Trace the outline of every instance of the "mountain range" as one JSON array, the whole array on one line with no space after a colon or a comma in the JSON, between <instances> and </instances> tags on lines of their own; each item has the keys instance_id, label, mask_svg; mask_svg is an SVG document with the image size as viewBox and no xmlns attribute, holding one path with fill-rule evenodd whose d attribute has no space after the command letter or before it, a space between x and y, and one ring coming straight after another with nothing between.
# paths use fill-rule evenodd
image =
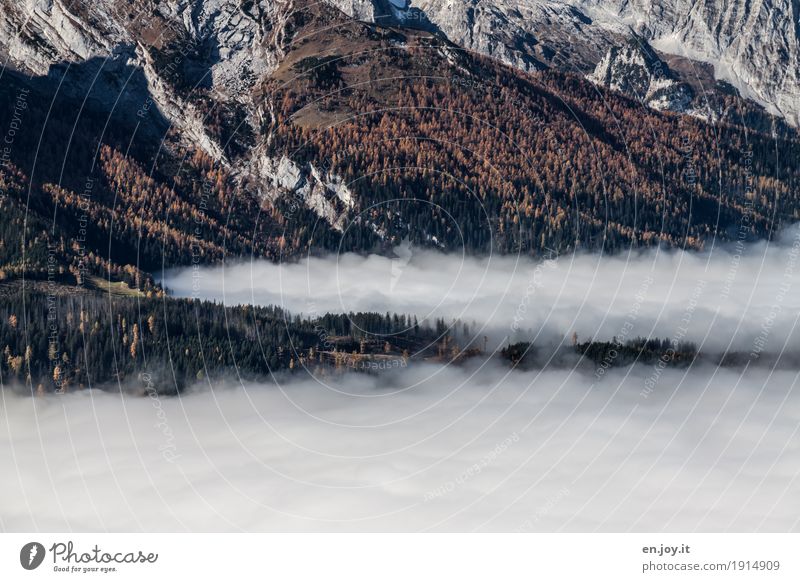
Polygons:
<instances>
[{"instance_id":1,"label":"mountain range","mask_svg":"<svg viewBox=\"0 0 800 582\"><path fill-rule=\"evenodd\" d=\"M786 1L705 3L500 1L220 0L0 0L0 215L0 313L4 350L0 373L44 390L84 386L150 373L181 383L195 381L211 369L262 375L328 356L340 368L339 348L326 355L326 336L342 336L342 350L358 350L345 316L302 321L276 309L254 310L172 299L157 281L160 269L253 258L288 262L305 255L344 252L396 254L396 248L428 248L479 255L495 253L549 256L577 251L617 252L648 247L700 249L773 237L780 227L800 219L800 151L796 126L797 5ZM447 341L444 321L434 329L421 328L393 350L413 350L415 341ZM361 314L371 334L402 326L400 316ZM204 350L215 355L210 369Z\"/></svg>"},{"instance_id":2,"label":"mountain range","mask_svg":"<svg viewBox=\"0 0 800 582\"><path fill-rule=\"evenodd\" d=\"M399 24L418 21L428 22L460 46L491 56L525 70L553 67L588 74L609 52L624 46L630 38L635 37L677 65L688 81L722 81L734 87L744 96L760 103L771 113L782 116L794 125L798 124L800 111L800 3L795 0L498 0L489 3L479 0L332 0L334 4L350 15L379 22Z\"/></svg>"},{"instance_id":3,"label":"mountain range","mask_svg":"<svg viewBox=\"0 0 800 582\"><path fill-rule=\"evenodd\" d=\"M6 153L2 179L8 234L28 242L3 248L4 273L45 272L46 245L56 246L60 269L73 274L85 269L144 285L154 268L234 256L260 255L276 260L301 253L336 250L386 252L404 240L448 250L542 253L662 245L703 249L710 241L768 237L782 224L797 219L798 152L793 93L796 67L795 2L708 2L685 7L656 2L450 1L268 0L142 0L133 3L92 0L2 1L0 51L4 61L0 128L25 124ZM89 237L81 237L81 216L94 225ZM23 116L14 107L21 93L26 96Z\"/></svg>"}]
</instances>

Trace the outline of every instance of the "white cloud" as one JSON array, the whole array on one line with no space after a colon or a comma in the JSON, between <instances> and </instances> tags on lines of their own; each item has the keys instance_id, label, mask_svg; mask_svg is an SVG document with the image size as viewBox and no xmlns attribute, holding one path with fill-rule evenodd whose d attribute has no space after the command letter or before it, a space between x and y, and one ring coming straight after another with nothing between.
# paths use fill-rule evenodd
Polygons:
<instances>
[{"instance_id":1,"label":"white cloud","mask_svg":"<svg viewBox=\"0 0 800 582\"><path fill-rule=\"evenodd\" d=\"M800 425L795 372L763 373L704 368L665 371L656 390L646 399L640 395L649 367L613 371L594 387L592 377L568 370L523 373L492 367L478 369L423 366L386 376L346 375L335 382L338 392L307 378L275 385L220 386L158 401L95 391L33 399L4 392L0 434L0 514L7 530L422 530L670 530L796 530L800 506L797 429Z\"/></svg>"},{"instance_id":2,"label":"white cloud","mask_svg":"<svg viewBox=\"0 0 800 582\"><path fill-rule=\"evenodd\" d=\"M421 364L383 374L284 378L281 384L203 387L177 398L146 398L93 391L41 398L22 397L4 390L0 418L0 511L3 527L10 530L475 530L779 530L797 530L800 504L797 373L754 367L744 370L705 366L657 371L652 365L610 370L597 381L592 370L550 369L522 372L475 361L461 367ZM281 304L297 313L370 310L416 313L420 317L461 317L488 323L501 338L517 322L519 338L541 330L546 338L565 338L575 329L583 337L641 334L692 339L712 348L752 349L760 336L773 352L794 335L794 320L800 310L795 229L779 244L755 244L703 254L652 251L616 257L569 256L544 264L511 257L461 258L408 249L394 258L345 256L277 266L261 262L168 274L167 284L180 294L222 299L229 303Z\"/></svg>"},{"instance_id":3,"label":"white cloud","mask_svg":"<svg viewBox=\"0 0 800 582\"><path fill-rule=\"evenodd\" d=\"M750 351L763 335L765 351L780 351L787 340L797 345L796 317L800 311L800 228L790 229L778 243L720 247L706 253L655 250L612 256L577 254L539 263L525 257L472 258L415 250L398 275L398 259L350 254L278 265L260 260L215 268L167 272L164 283L178 295L222 300L227 304L249 303L282 305L294 313L317 315L327 312L366 311L412 313L420 318L455 317L486 324L502 337L508 334L514 339L568 337L575 331L583 338L609 339L627 328L628 336L684 337L702 344L708 350L732 349Z\"/></svg>"}]
</instances>

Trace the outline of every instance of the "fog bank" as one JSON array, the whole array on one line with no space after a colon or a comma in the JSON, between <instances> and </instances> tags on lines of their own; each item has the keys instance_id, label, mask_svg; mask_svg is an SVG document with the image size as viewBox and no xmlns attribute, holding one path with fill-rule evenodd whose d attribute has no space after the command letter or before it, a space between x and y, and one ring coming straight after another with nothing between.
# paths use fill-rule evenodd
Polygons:
<instances>
[{"instance_id":1,"label":"fog bank","mask_svg":"<svg viewBox=\"0 0 800 582\"><path fill-rule=\"evenodd\" d=\"M284 384L202 387L180 398L141 398L93 391L32 399L3 392L0 426L0 514L4 530L251 530L646 531L797 531L800 502L797 376L790 372L740 374L726 369L665 370L654 392L643 398L641 388L653 369L643 366L609 372L601 381L567 370L524 373L495 368L435 367L426 364L389 376L346 375L326 386L305 378Z\"/></svg>"},{"instance_id":2,"label":"fog bank","mask_svg":"<svg viewBox=\"0 0 800 582\"><path fill-rule=\"evenodd\" d=\"M474 258L403 247L394 258L348 254L303 260L292 264L277 264L261 261L165 272L164 283L178 296L212 299L231 305L245 303L282 305L292 312L315 316L328 312L387 311L414 314L422 320L459 318L488 325L494 333L514 339L545 338L563 341L576 331L582 339L632 338L638 335L692 340L708 350L781 351L785 344L800 341L796 326L800 305L798 258L800 251L800 228L787 230L777 242L719 246L705 253L654 250L611 256L581 254L562 256L540 262L524 257L497 256Z\"/></svg>"}]
</instances>

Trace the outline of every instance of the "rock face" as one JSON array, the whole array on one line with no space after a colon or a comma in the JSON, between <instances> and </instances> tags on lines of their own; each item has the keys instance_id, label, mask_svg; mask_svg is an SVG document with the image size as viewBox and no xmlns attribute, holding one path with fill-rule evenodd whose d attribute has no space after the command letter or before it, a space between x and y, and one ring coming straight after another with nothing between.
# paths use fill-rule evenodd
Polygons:
<instances>
[{"instance_id":1,"label":"rock face","mask_svg":"<svg viewBox=\"0 0 800 582\"><path fill-rule=\"evenodd\" d=\"M280 13L291 8L291 0L274 0L246 3L234 0L145 0L133 3L115 0L0 0L0 47L12 61L37 74L46 73L49 66L58 61L86 60L92 57L108 55L114 46L139 44L158 49L171 40L180 39L186 42L187 54L201 46L207 49L205 56L215 87L236 91L241 88L242 70L246 61L249 71L255 74L268 70L274 64L274 55L270 54L268 37L280 19Z\"/></svg>"},{"instance_id":2,"label":"rock face","mask_svg":"<svg viewBox=\"0 0 800 582\"><path fill-rule=\"evenodd\" d=\"M524 70L554 67L599 77L609 66L618 83L629 63L622 63L631 55L625 47L633 34L663 53L712 64L716 78L728 82L746 96L797 126L800 122L800 0L551 0L326 0L330 4L356 19L440 31L456 44L493 57ZM270 71L281 57L284 21L298 3L293 0L140 0L134 3L121 0L0 0L0 56L35 74L45 74L54 63L108 57L120 44L136 48L135 58L145 61L145 52L165 38L181 37L196 50L189 58L212 89L233 100L245 98L254 81ZM687 95L671 86L647 88L646 93L661 92L647 100L652 106L679 110Z\"/></svg>"},{"instance_id":3,"label":"rock face","mask_svg":"<svg viewBox=\"0 0 800 582\"><path fill-rule=\"evenodd\" d=\"M640 42L634 40L621 47L612 47L598 64L594 72L586 77L595 83L623 93L656 110L667 110L685 113L689 111L690 104L692 100L692 92L689 86L674 79L666 64L651 50Z\"/></svg>"},{"instance_id":4,"label":"rock face","mask_svg":"<svg viewBox=\"0 0 800 582\"><path fill-rule=\"evenodd\" d=\"M291 1L274 0L249 3L247 7L237 0L145 0L135 3L101 0L0 0L0 54L8 65L34 75L51 76L62 67L79 68L89 62L91 91L102 102L103 78L112 76L112 68L126 66L143 72L143 78L134 78L123 93L148 93L163 116L216 159L224 158L221 148L205 130L201 113L185 94L198 87L213 93L216 100L249 105L250 90L258 79L269 73L278 63L280 52L280 27L282 14L290 9ZM63 90L88 91L72 74L71 84L65 82ZM112 103L120 97L120 87L110 85L106 90ZM98 87L93 79L100 70L104 71Z\"/></svg>"},{"instance_id":5,"label":"rock face","mask_svg":"<svg viewBox=\"0 0 800 582\"><path fill-rule=\"evenodd\" d=\"M436 30L436 26L428 17L424 11L420 10L412 0L327 0L328 4L334 6L350 17L379 24L403 26L428 30Z\"/></svg>"},{"instance_id":6,"label":"rock face","mask_svg":"<svg viewBox=\"0 0 800 582\"><path fill-rule=\"evenodd\" d=\"M466 48L492 56L512 65L528 70L549 66L557 66L580 72L587 72L613 44L614 40L606 29L599 35L592 20L571 2L539 0L501 0L489 3L478 0L415 0L415 4L454 42Z\"/></svg>"},{"instance_id":7,"label":"rock face","mask_svg":"<svg viewBox=\"0 0 800 582\"><path fill-rule=\"evenodd\" d=\"M110 22L104 22L105 26L87 26L80 15L74 13L60 0L25 0L21 2L3 1L0 5L0 46L13 63L18 64L34 74L45 74L53 63L62 60L87 60L94 56L103 56L111 51L113 38L119 30L109 30ZM112 32L111 39L106 36L105 32Z\"/></svg>"},{"instance_id":8,"label":"rock face","mask_svg":"<svg viewBox=\"0 0 800 582\"><path fill-rule=\"evenodd\" d=\"M413 0L412 5L422 10L427 18L452 41L466 48L486 54L527 70L545 65L585 73L591 72L612 47L621 48L634 33L661 52L713 65L716 78L730 83L744 96L764 105L769 112L782 116L793 125L800 124L800 31L800 0L601 0L495 0L489 3L478 0ZM369 0L338 0L339 7L360 18L368 17Z\"/></svg>"},{"instance_id":9,"label":"rock face","mask_svg":"<svg viewBox=\"0 0 800 582\"><path fill-rule=\"evenodd\" d=\"M598 6L606 6L619 20L644 37L658 50L713 64L716 77L733 85L745 96L763 104L770 112L781 115L794 125L800 122L800 101L797 97L800 86L800 41L797 23L800 16L800 3L796 0L704 0L700 2L687 0L632 0L634 1L590 2Z\"/></svg>"},{"instance_id":10,"label":"rock face","mask_svg":"<svg viewBox=\"0 0 800 582\"><path fill-rule=\"evenodd\" d=\"M353 196L346 184L338 177L322 170L309 163L299 165L285 156L278 159L262 157L258 159L258 171L266 186L263 194L272 199L286 192L290 193L295 201L301 201L321 218L327 221L334 229L342 231L346 223L347 216L346 212L354 207Z\"/></svg>"},{"instance_id":11,"label":"rock face","mask_svg":"<svg viewBox=\"0 0 800 582\"><path fill-rule=\"evenodd\" d=\"M278 188L293 195L335 228L341 229L342 211L353 207L350 191L338 177L308 164L301 167L287 158L273 159L263 156L263 148L255 146L234 161L225 153L223 139L211 131L203 101L211 99L219 111L242 113L237 132L246 133L241 127L249 126L254 133L269 112L269 103L258 99L255 89L279 64L290 35L285 26L296 7L292 0L262 0L248 3L237 0L143 0L132 4L126 0L0 0L0 58L13 68L58 84L58 90L80 100L89 95L99 104L106 103L108 109L127 110L130 116L156 112L188 145L198 146L215 160L242 176L255 174L262 178L257 190L264 196L274 196ZM398 16L411 12L402 0L393 0L392 7L380 5L382 11ZM370 20L380 15L365 4L359 15ZM68 73L69 79L62 84L58 81Z\"/></svg>"}]
</instances>

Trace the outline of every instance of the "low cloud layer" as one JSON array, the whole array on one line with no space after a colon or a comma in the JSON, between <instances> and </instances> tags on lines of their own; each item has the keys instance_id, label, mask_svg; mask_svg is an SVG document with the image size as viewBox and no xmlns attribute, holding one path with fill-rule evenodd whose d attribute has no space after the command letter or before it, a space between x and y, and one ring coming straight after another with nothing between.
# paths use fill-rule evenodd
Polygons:
<instances>
[{"instance_id":1,"label":"low cloud layer","mask_svg":"<svg viewBox=\"0 0 800 582\"><path fill-rule=\"evenodd\" d=\"M498 368L475 369L423 366L387 376L348 375L324 385L308 378L275 385L201 387L180 398L141 398L94 391L32 399L3 392L0 432L0 515L5 530L355 530L650 531L797 530L800 501L797 377L795 373L739 373L725 369L665 370L655 391L643 398L642 387L651 370L644 366L612 371L600 381L570 370L521 373Z\"/></svg>"},{"instance_id":2,"label":"low cloud layer","mask_svg":"<svg viewBox=\"0 0 800 582\"><path fill-rule=\"evenodd\" d=\"M0 525L7 530L204 530L691 531L798 531L800 510L798 372L761 367L665 369L641 364L596 375L590 370L548 368L524 372L475 359L462 366L422 364L378 375L285 376L278 384L218 384L199 386L178 398L130 396L93 391L33 398L0 391L0 482ZM282 265L256 263L168 273L165 282L176 294L243 303L276 304L305 315L367 310L415 313L419 318L454 317L482 322L502 338L565 340L575 331L583 338L653 336L692 340L706 349L777 351L796 344L795 322L800 309L797 269L800 230L791 230L777 243L715 249L704 254L648 251L624 256L564 256L540 263L515 257L463 258L403 248L396 258L346 256Z\"/></svg>"},{"instance_id":3,"label":"low cloud layer","mask_svg":"<svg viewBox=\"0 0 800 582\"><path fill-rule=\"evenodd\" d=\"M780 351L800 339L796 327L800 304L800 229L794 228L784 233L777 242L721 246L704 253L653 250L613 256L579 254L563 256L539 263L524 257L471 258L403 247L395 258L347 254L336 257L312 258L288 265L258 261L205 269L189 269L165 273L165 284L177 295L219 300L229 304L249 303L282 305L294 313L317 315L327 312L367 311L413 313L421 319L458 318L487 325L495 334L512 339L542 338L564 340L576 331L581 338L652 336L693 340L707 350Z\"/></svg>"}]
</instances>

